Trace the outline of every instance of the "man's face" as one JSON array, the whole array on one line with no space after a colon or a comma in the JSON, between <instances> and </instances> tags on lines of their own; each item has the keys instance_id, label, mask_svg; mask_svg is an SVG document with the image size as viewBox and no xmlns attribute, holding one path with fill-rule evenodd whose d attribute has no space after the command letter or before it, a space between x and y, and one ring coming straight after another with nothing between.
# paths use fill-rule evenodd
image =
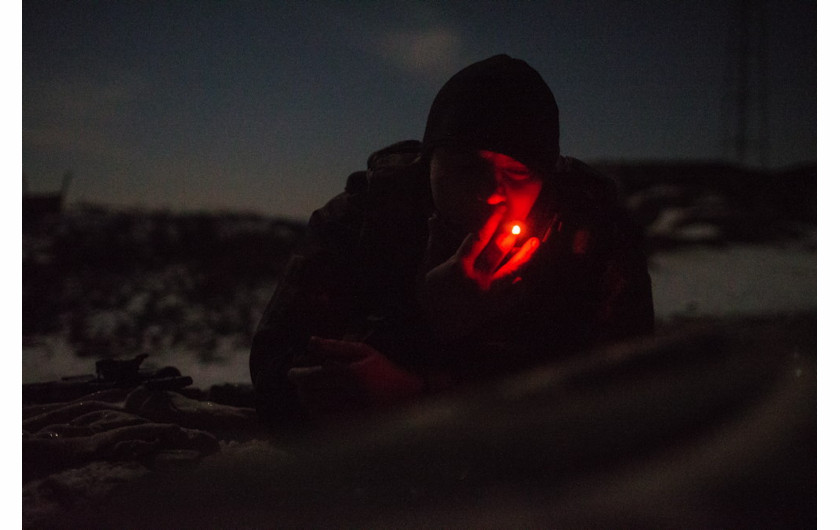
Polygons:
<instances>
[{"instance_id":1,"label":"man's face","mask_svg":"<svg viewBox=\"0 0 840 530\"><path fill-rule=\"evenodd\" d=\"M542 189L542 178L523 164L506 155L485 150L475 151L458 151L450 148L442 147L435 149L431 161L431 186L434 203L443 221L460 236L477 232L485 223L496 206L503 203L507 208L505 221L524 221Z\"/></svg>"}]
</instances>

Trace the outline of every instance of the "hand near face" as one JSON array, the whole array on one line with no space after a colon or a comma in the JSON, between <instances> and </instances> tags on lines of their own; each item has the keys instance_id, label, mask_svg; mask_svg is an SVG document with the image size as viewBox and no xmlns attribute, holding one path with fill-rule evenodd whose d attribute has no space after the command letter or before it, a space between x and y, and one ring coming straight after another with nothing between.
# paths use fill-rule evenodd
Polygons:
<instances>
[{"instance_id":1,"label":"hand near face","mask_svg":"<svg viewBox=\"0 0 840 530\"><path fill-rule=\"evenodd\" d=\"M501 265L504 258L514 248L517 237L507 225L513 223L503 223L506 212L506 206L496 207L489 219L477 234L469 234L453 257L461 267L466 277L474 281L481 290L488 291L496 283L515 279L510 277L528 261L539 246L539 240L534 237L529 238L522 246L508 261Z\"/></svg>"},{"instance_id":2,"label":"hand near face","mask_svg":"<svg viewBox=\"0 0 840 530\"><path fill-rule=\"evenodd\" d=\"M505 309L516 295L518 274L539 247L539 240L533 236L506 262L500 265L507 254L514 248L516 236L506 230L498 231L506 215L506 208L500 204L493 212L482 228L475 234L468 234L454 255L427 272L420 287L419 295L433 330L439 338L446 340L470 333L484 321ZM437 230L436 222L433 218L430 222L430 237L434 238Z\"/></svg>"}]
</instances>

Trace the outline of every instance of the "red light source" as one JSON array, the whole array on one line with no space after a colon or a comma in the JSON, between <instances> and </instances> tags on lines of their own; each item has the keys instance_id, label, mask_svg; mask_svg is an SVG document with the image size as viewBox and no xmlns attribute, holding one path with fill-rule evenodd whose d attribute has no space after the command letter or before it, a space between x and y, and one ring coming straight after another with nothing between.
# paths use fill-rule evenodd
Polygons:
<instances>
[{"instance_id":1,"label":"red light source","mask_svg":"<svg viewBox=\"0 0 840 530\"><path fill-rule=\"evenodd\" d=\"M511 229L511 233L514 235L519 235L521 232L521 228L519 224L515 224Z\"/></svg>"}]
</instances>

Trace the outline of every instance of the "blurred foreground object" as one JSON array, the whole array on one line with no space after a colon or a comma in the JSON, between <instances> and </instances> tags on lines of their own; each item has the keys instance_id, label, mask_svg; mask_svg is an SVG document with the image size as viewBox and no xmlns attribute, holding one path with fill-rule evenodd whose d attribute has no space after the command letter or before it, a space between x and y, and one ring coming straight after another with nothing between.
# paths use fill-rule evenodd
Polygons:
<instances>
[{"instance_id":1,"label":"blurred foreground object","mask_svg":"<svg viewBox=\"0 0 840 530\"><path fill-rule=\"evenodd\" d=\"M665 336L621 344L479 387L471 391L358 421L254 451L212 455L194 470L133 485L96 510L96 523L107 527L162 528L189 522L195 527L321 527L412 528L445 527L494 528L602 527L607 528L808 528L816 525L816 317L812 314L763 320L734 321L673 331ZM64 520L79 527L94 521L90 513L70 512Z\"/></svg>"},{"instance_id":2,"label":"blurred foreground object","mask_svg":"<svg viewBox=\"0 0 840 530\"><path fill-rule=\"evenodd\" d=\"M141 370L140 365L149 355L141 354L130 360L103 359L96 362L96 374L63 377L60 381L23 384L23 404L50 403L72 400L98 391L121 388L131 388L141 385L154 390L172 390L181 389L192 385L193 381L191 377L182 375L178 369L170 366L159 369Z\"/></svg>"}]
</instances>

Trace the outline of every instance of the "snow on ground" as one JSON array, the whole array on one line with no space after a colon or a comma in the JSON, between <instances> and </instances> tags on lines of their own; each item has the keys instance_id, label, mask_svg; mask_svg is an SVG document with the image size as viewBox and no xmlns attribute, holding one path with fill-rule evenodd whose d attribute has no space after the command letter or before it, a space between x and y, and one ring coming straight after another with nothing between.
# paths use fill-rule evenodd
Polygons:
<instances>
[{"instance_id":1,"label":"snow on ground","mask_svg":"<svg viewBox=\"0 0 840 530\"><path fill-rule=\"evenodd\" d=\"M691 247L655 254L650 261L655 311L659 322L666 323L680 319L715 317L768 316L801 311L817 311L817 252L804 247L773 245L729 245L720 247ZM196 387L205 389L215 384L228 383L250 383L247 348L232 341L230 345L219 344L213 360L202 359L199 352L179 347L161 348L145 362L144 367L176 366L184 375L191 375ZM95 358L80 358L74 355L71 347L60 336L49 336L23 347L23 383L57 380L62 376L94 373Z\"/></svg>"},{"instance_id":2,"label":"snow on ground","mask_svg":"<svg viewBox=\"0 0 840 530\"><path fill-rule=\"evenodd\" d=\"M765 316L804 311L817 311L817 253L806 248L759 245L740 245L717 248L689 248L656 255L650 260L649 267L652 279L654 305L658 320L666 322L676 318L754 316Z\"/></svg>"},{"instance_id":3,"label":"snow on ground","mask_svg":"<svg viewBox=\"0 0 840 530\"><path fill-rule=\"evenodd\" d=\"M192 377L195 388L206 389L214 385L228 383L237 384L250 383L250 377L248 361L249 352L247 348L221 346L218 351L221 355L211 362L202 362L198 357L199 352L178 348L157 351L144 362L142 367L151 369L174 365L184 375ZM96 358L75 356L71 346L60 337L45 337L43 341L33 345L24 346L22 364L23 384L58 380L66 376L94 374Z\"/></svg>"}]
</instances>

